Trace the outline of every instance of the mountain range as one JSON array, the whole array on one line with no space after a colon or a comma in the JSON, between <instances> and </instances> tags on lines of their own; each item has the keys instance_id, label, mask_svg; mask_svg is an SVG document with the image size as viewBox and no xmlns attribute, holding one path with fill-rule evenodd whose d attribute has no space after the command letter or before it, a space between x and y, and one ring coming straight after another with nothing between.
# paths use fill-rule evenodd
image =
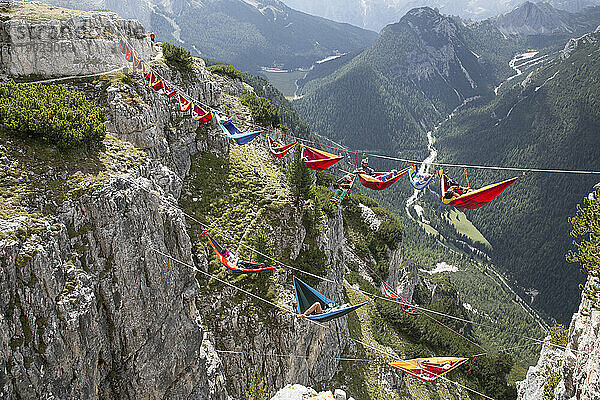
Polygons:
<instances>
[{"instance_id":1,"label":"mountain range","mask_svg":"<svg viewBox=\"0 0 600 400\"><path fill-rule=\"evenodd\" d=\"M521 6L510 12L489 20L505 35L544 35L567 34L583 34L594 30L600 22L600 7L590 7L584 11L573 13L555 8L549 3L534 3L527 1Z\"/></svg>"},{"instance_id":2,"label":"mountain range","mask_svg":"<svg viewBox=\"0 0 600 400\"><path fill-rule=\"evenodd\" d=\"M262 67L278 67L286 69L303 67L308 68L317 61L332 55L350 52L366 47L377 37L376 33L343 23L335 22L294 10L277 0L206 0L202 1L172 0L95 0L85 1L63 0L50 0L52 4L80 9L109 9L126 18L139 19L149 31L154 31L159 41L167 41L183 45L198 56L232 64L241 70L255 72Z\"/></svg>"},{"instance_id":3,"label":"mountain range","mask_svg":"<svg viewBox=\"0 0 600 400\"><path fill-rule=\"evenodd\" d=\"M586 153L591 149L560 148L564 156L540 150L546 146L536 143L570 143L580 137L586 147L591 145L594 122L575 118L572 124L565 122L581 112L573 105L563 110L553 122L557 127L564 123L568 128L559 140L556 132L546 127L547 136L525 132L525 114L534 121L551 120L539 102L523 102L526 92L520 90L523 79L544 64L552 62L552 74L567 67L570 61L554 61L570 37L600 23L595 13L570 14L545 5L527 3L503 17L468 24L460 19L443 15L430 7L410 10L398 23L386 26L372 46L330 71L323 70L305 85L302 91L303 97L294 102L302 117L320 134L352 148L368 152L390 154L414 160L423 159L429 153L426 132L433 131L434 138L445 137L450 123L435 127L454 111L455 116L449 121L460 121L462 125L453 131L452 139L435 139L434 145L445 161L473 164L559 166L593 168L594 155ZM549 316L565 321L573 312L580 276L566 266L563 256L568 244L566 215L596 183L585 179L560 177L529 177L514 187L513 196L483 209L466 214L492 246L489 254L525 298L527 291L540 294L530 296L534 305ZM440 206L433 187L423 198L424 220L446 239L454 228L448 226L448 209ZM548 96L548 101L560 108L562 93L571 97L590 96L591 92L579 93L581 85L595 87L593 75L577 76L579 84L548 92L542 90L530 99ZM406 213L406 200L411 194L407 187L397 186L376 197L399 213ZM504 104L503 115L513 116L496 127L493 143L485 127L496 125L502 114L492 104ZM471 180L482 185L508 176L474 173ZM572 189L568 196L556 196L547 192L553 182ZM372 159L377 168L399 168L393 164ZM586 70L594 67L592 56L577 66ZM501 31L517 25L521 23L519 32L508 35ZM526 157L528 146L538 147L540 152ZM519 118L509 112L512 106L524 115ZM452 171L453 175L464 176L464 171ZM516 240L514 234L520 229L525 229ZM554 286L555 278L563 283L560 287ZM460 240L465 241L464 232L459 232ZM475 116L473 105L482 115ZM550 80L549 87L559 82Z\"/></svg>"},{"instance_id":4,"label":"mountain range","mask_svg":"<svg viewBox=\"0 0 600 400\"><path fill-rule=\"evenodd\" d=\"M412 8L423 6L427 6L438 9L442 14L459 16L463 18L479 20L509 12L522 4L523 0L419 0L372 0L368 1L354 0L285 0L286 4L298 10L337 21L346 22L369 29L378 31L388 24L396 22ZM600 5L600 0L553 0L546 3L559 9L574 12L582 11L585 7Z\"/></svg>"},{"instance_id":5,"label":"mountain range","mask_svg":"<svg viewBox=\"0 0 600 400\"><path fill-rule=\"evenodd\" d=\"M600 136L597 129L600 124L600 30L581 39L570 41L560 55L487 104L459 113L438 129L436 146L442 161L457 160L469 164L528 166L582 170L596 170L600 159ZM584 281L576 266L567 264L564 258L571 244L568 218L600 179L596 176L547 174L523 175L507 195L492 204L483 212L469 212L469 218L482 230L494 249L489 253L525 289L538 293L533 304L545 310L547 314L565 321L574 310L574 301L579 295L578 285ZM509 175L486 172L472 171L470 181L483 184Z\"/></svg>"}]
</instances>

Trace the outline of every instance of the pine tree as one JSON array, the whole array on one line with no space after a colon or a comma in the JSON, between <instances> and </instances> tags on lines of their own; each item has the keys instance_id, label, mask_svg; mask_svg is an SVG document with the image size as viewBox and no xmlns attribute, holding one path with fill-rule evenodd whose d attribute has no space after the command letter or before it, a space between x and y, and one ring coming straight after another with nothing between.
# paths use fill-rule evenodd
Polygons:
<instances>
[{"instance_id":1,"label":"pine tree","mask_svg":"<svg viewBox=\"0 0 600 400\"><path fill-rule=\"evenodd\" d=\"M600 286L597 282L600 275L600 189L585 200L585 207L578 206L575 217L568 219L572 226L572 236L583 240L573 242L576 251L570 250L566 257L568 262L579 263L582 267L582 271L594 279L589 281L586 285L582 287L585 297L592 301L594 307L600 307Z\"/></svg>"},{"instance_id":2,"label":"pine tree","mask_svg":"<svg viewBox=\"0 0 600 400\"><path fill-rule=\"evenodd\" d=\"M288 179L292 187L292 193L295 201L305 200L309 198L311 185L314 179L313 173L307 168L301 159L301 146L296 146L294 151L292 160L288 168Z\"/></svg>"}]
</instances>

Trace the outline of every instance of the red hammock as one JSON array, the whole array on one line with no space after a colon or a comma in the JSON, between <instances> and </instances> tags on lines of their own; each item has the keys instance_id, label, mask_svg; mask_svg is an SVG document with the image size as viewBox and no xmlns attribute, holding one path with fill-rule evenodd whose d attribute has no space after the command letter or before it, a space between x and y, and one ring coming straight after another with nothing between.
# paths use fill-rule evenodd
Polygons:
<instances>
[{"instance_id":1,"label":"red hammock","mask_svg":"<svg viewBox=\"0 0 600 400\"><path fill-rule=\"evenodd\" d=\"M147 81L149 86L151 86L155 83L157 82L158 78L154 73L155 72L151 71L144 76L144 80L146 80Z\"/></svg>"},{"instance_id":2,"label":"red hammock","mask_svg":"<svg viewBox=\"0 0 600 400\"><path fill-rule=\"evenodd\" d=\"M368 175L363 173L359 173L359 178L362 185L370 189L375 190L384 190L392 185L408 172L410 166L400 171L396 172L396 174L390 177L383 181L380 180L379 177L389 174L391 172L376 172L374 176Z\"/></svg>"},{"instance_id":3,"label":"red hammock","mask_svg":"<svg viewBox=\"0 0 600 400\"><path fill-rule=\"evenodd\" d=\"M517 177L505 181L490 185L484 187L474 191L468 192L455 198L447 204L451 205L457 208L466 209L476 209L481 207L490 202L509 186L516 181ZM442 197L450 186L449 179L443 172L441 169L439 173L442 178L441 185Z\"/></svg>"},{"instance_id":4,"label":"red hammock","mask_svg":"<svg viewBox=\"0 0 600 400\"><path fill-rule=\"evenodd\" d=\"M430 382L434 380L456 368L468 360L468 358L448 357L432 357L430 358L420 358L389 363L390 365L399 369L411 375L424 382Z\"/></svg>"},{"instance_id":5,"label":"red hammock","mask_svg":"<svg viewBox=\"0 0 600 400\"><path fill-rule=\"evenodd\" d=\"M224 250L216 241L215 239L210 236L205 229L203 232L207 238L217 257L221 263L229 269L235 272L242 273L252 273L265 271L269 270L273 270L275 267L269 265L265 267L264 264L256 263L247 261L239 260L235 263L233 263L223 256Z\"/></svg>"},{"instance_id":6,"label":"red hammock","mask_svg":"<svg viewBox=\"0 0 600 400\"><path fill-rule=\"evenodd\" d=\"M266 136L271 154L276 157L282 157L286 155L290 150L294 148L297 143L298 142L294 142L283 146L276 142L267 134Z\"/></svg>"},{"instance_id":7,"label":"red hammock","mask_svg":"<svg viewBox=\"0 0 600 400\"><path fill-rule=\"evenodd\" d=\"M212 118L212 113L209 109L209 111L205 111L201 108L198 106L194 104L192 108L192 118L195 120L202 122L207 122L211 120Z\"/></svg>"},{"instance_id":8,"label":"red hammock","mask_svg":"<svg viewBox=\"0 0 600 400\"><path fill-rule=\"evenodd\" d=\"M164 89L164 85L163 81L159 80L154 83L150 84L150 87L156 91L158 91L162 89Z\"/></svg>"},{"instance_id":9,"label":"red hammock","mask_svg":"<svg viewBox=\"0 0 600 400\"><path fill-rule=\"evenodd\" d=\"M309 147L303 145L301 157L307 167L316 170L324 170L328 168L343 159L343 156L339 155L335 155L327 152Z\"/></svg>"},{"instance_id":10,"label":"red hammock","mask_svg":"<svg viewBox=\"0 0 600 400\"><path fill-rule=\"evenodd\" d=\"M179 107L182 112L188 111L192 108L194 104L189 100L185 99L182 95L179 95Z\"/></svg>"},{"instance_id":11,"label":"red hammock","mask_svg":"<svg viewBox=\"0 0 600 400\"><path fill-rule=\"evenodd\" d=\"M177 90L169 88L166 82L163 82L163 87L164 93L169 99L177 94Z\"/></svg>"}]
</instances>

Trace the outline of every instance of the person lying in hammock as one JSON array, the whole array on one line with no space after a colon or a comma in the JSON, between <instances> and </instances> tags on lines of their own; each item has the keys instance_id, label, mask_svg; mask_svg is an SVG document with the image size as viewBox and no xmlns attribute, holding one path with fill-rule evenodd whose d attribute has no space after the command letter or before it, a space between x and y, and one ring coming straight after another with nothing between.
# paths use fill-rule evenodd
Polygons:
<instances>
[{"instance_id":1,"label":"person lying in hammock","mask_svg":"<svg viewBox=\"0 0 600 400\"><path fill-rule=\"evenodd\" d=\"M397 170L393 169L388 173L379 176L378 179L383 182L387 181L387 180L392 178L397 174Z\"/></svg>"},{"instance_id":2,"label":"person lying in hammock","mask_svg":"<svg viewBox=\"0 0 600 400\"><path fill-rule=\"evenodd\" d=\"M349 174L345 174L342 178L338 180L335 184L337 187L331 200L335 201L341 197L345 191L351 188L352 182L352 176Z\"/></svg>"},{"instance_id":3,"label":"person lying in hammock","mask_svg":"<svg viewBox=\"0 0 600 400\"><path fill-rule=\"evenodd\" d=\"M463 187L453 180L447 177L448 181L448 189L444 193L442 197L443 203L448 204L457 198L471 191L471 189L467 187Z\"/></svg>"},{"instance_id":4,"label":"person lying in hammock","mask_svg":"<svg viewBox=\"0 0 600 400\"><path fill-rule=\"evenodd\" d=\"M297 315L297 318L301 318L306 317L312 314L320 314L324 312L330 312L336 310L345 308L350 306L350 304L346 303L342 305L338 305L332 302L327 304L327 308L323 309L320 302L316 302L310 307L302 314Z\"/></svg>"},{"instance_id":5,"label":"person lying in hammock","mask_svg":"<svg viewBox=\"0 0 600 400\"><path fill-rule=\"evenodd\" d=\"M229 250L225 249L222 254L224 258L234 265L237 265L239 258L234 254L229 252Z\"/></svg>"}]
</instances>

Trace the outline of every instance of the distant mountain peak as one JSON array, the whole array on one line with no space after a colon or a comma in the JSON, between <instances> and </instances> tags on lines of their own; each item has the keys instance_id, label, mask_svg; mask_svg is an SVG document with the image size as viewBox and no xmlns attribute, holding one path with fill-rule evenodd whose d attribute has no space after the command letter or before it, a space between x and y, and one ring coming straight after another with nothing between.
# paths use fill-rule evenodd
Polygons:
<instances>
[{"instance_id":1,"label":"distant mountain peak","mask_svg":"<svg viewBox=\"0 0 600 400\"><path fill-rule=\"evenodd\" d=\"M389 25L382 31L384 35L387 29L396 32L401 31L407 28L416 33L419 38L426 42L431 42L432 46L435 42L439 42L439 37L451 38L456 36L459 28L453 17L446 16L440 13L439 10L428 7L418 7L408 11L406 15L402 17L398 23ZM432 39L436 36L438 40Z\"/></svg>"},{"instance_id":2,"label":"distant mountain peak","mask_svg":"<svg viewBox=\"0 0 600 400\"><path fill-rule=\"evenodd\" d=\"M568 33L572 33L575 20L575 15L568 12L554 8L550 3L546 2L535 3L528 1L510 12L499 16L493 19L496 26L501 32L507 35L538 35Z\"/></svg>"}]
</instances>

